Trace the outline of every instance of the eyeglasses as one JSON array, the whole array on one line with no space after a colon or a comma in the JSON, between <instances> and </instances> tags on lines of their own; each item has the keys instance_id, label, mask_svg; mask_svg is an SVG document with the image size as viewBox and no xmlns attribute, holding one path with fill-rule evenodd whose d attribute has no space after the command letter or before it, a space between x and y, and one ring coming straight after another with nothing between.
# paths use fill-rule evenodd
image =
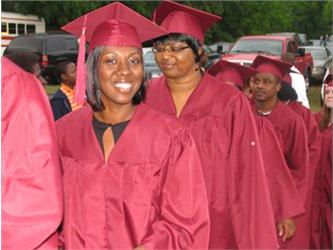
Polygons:
<instances>
[{"instance_id":1,"label":"eyeglasses","mask_svg":"<svg viewBox=\"0 0 333 250\"><path fill-rule=\"evenodd\" d=\"M189 46L177 47L169 46L161 47L163 46L160 46L152 48L153 53L157 54L159 53L163 53L167 51L171 53L178 53L185 49L190 48Z\"/></svg>"}]
</instances>

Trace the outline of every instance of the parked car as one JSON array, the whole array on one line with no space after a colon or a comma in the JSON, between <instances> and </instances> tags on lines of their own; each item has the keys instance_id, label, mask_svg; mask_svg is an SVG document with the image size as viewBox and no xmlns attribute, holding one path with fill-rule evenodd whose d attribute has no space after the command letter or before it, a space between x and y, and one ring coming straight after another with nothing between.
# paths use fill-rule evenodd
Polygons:
<instances>
[{"instance_id":1,"label":"parked car","mask_svg":"<svg viewBox=\"0 0 333 250\"><path fill-rule=\"evenodd\" d=\"M226 42L216 42L218 43L214 43L210 45L209 44L209 48L214 52L216 52L220 54L224 54L228 52L231 47L232 43Z\"/></svg>"},{"instance_id":2,"label":"parked car","mask_svg":"<svg viewBox=\"0 0 333 250\"><path fill-rule=\"evenodd\" d=\"M56 83L55 75L54 70L55 65L60 62L65 60L69 60L76 63L78 52L78 47L77 38L69 34L62 32L52 32L50 33L41 33L25 35L19 36L12 40L6 49L4 53L5 55L19 50L24 50L32 52L37 54L40 58L40 65L42 70L42 74L45 79L50 83Z\"/></svg>"},{"instance_id":3,"label":"parked car","mask_svg":"<svg viewBox=\"0 0 333 250\"><path fill-rule=\"evenodd\" d=\"M325 70L324 65L327 59L331 56L331 52L325 47L321 46L304 46L300 48L304 48L306 52L311 53L313 60L313 67L311 73L311 80L314 81L322 81L325 73Z\"/></svg>"},{"instance_id":4,"label":"parked car","mask_svg":"<svg viewBox=\"0 0 333 250\"><path fill-rule=\"evenodd\" d=\"M283 36L292 38L295 42L297 46L298 46L302 45L302 41L299 34L295 32L280 32L276 33L270 33L266 35L279 36Z\"/></svg>"},{"instance_id":5,"label":"parked car","mask_svg":"<svg viewBox=\"0 0 333 250\"><path fill-rule=\"evenodd\" d=\"M144 65L146 76L149 79L161 76L162 74L155 60L155 56L152 50L146 50L143 57L144 61Z\"/></svg>"},{"instance_id":6,"label":"parked car","mask_svg":"<svg viewBox=\"0 0 333 250\"><path fill-rule=\"evenodd\" d=\"M282 55L288 52L295 54L295 65L305 78L307 87L309 86L311 73L313 65L313 61L312 57L310 53L305 53L304 48L298 48L296 43L291 36L257 35L259 36L244 36L237 40L227 55L222 55L222 59L232 62L238 63L246 66L250 66L257 55L260 54L270 57L274 59L281 59Z\"/></svg>"},{"instance_id":7,"label":"parked car","mask_svg":"<svg viewBox=\"0 0 333 250\"><path fill-rule=\"evenodd\" d=\"M209 46L205 45L203 46L208 56L208 61L204 67L207 69L211 66L216 62L218 61L220 57L220 53L217 52L212 50Z\"/></svg>"}]
</instances>

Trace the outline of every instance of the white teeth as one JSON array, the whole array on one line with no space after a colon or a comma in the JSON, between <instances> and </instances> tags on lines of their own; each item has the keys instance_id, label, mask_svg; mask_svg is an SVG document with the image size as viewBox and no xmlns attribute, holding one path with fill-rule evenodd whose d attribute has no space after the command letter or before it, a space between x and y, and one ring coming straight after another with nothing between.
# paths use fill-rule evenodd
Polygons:
<instances>
[{"instance_id":1,"label":"white teeth","mask_svg":"<svg viewBox=\"0 0 333 250\"><path fill-rule=\"evenodd\" d=\"M131 88L131 84L129 83L117 83L115 84L114 85L114 86L120 89L125 90L129 90Z\"/></svg>"}]
</instances>

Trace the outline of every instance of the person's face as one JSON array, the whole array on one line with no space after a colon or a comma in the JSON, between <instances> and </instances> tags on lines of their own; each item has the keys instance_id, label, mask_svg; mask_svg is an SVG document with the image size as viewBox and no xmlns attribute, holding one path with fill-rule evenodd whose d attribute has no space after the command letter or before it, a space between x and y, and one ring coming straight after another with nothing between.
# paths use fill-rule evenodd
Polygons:
<instances>
[{"instance_id":1,"label":"person's face","mask_svg":"<svg viewBox=\"0 0 333 250\"><path fill-rule=\"evenodd\" d=\"M132 104L132 99L139 89L143 81L144 71L142 57L142 53L140 49L129 47L118 47L106 46L103 50L99 59L98 72L97 71L101 92L101 98L104 104L111 103L121 105Z\"/></svg>"},{"instance_id":2,"label":"person's face","mask_svg":"<svg viewBox=\"0 0 333 250\"><path fill-rule=\"evenodd\" d=\"M154 46L155 55L155 59L159 67L162 72L167 78L176 79L182 78L195 71L198 66L195 61L195 55L192 50L187 43L183 42L175 41L168 41L164 43L159 43L157 42Z\"/></svg>"},{"instance_id":3,"label":"person's face","mask_svg":"<svg viewBox=\"0 0 333 250\"><path fill-rule=\"evenodd\" d=\"M325 87L324 96L324 102L325 106L332 109L333 107L333 87Z\"/></svg>"},{"instance_id":4,"label":"person's face","mask_svg":"<svg viewBox=\"0 0 333 250\"><path fill-rule=\"evenodd\" d=\"M65 73L61 75L62 78L65 83L71 86L73 86L75 85L76 77L76 65L73 63L69 63L66 68Z\"/></svg>"},{"instance_id":5,"label":"person's face","mask_svg":"<svg viewBox=\"0 0 333 250\"><path fill-rule=\"evenodd\" d=\"M40 66L38 63L35 63L32 67L32 72L33 70L32 74L36 76L39 81L40 81L43 86L46 86L47 85L47 81L45 79L42 75L41 72L42 74Z\"/></svg>"},{"instance_id":6,"label":"person's face","mask_svg":"<svg viewBox=\"0 0 333 250\"><path fill-rule=\"evenodd\" d=\"M260 101L267 101L277 96L277 92L280 90L281 86L277 77L269 73L259 73L251 80L250 81L250 88L252 92L255 99L255 100Z\"/></svg>"}]
</instances>

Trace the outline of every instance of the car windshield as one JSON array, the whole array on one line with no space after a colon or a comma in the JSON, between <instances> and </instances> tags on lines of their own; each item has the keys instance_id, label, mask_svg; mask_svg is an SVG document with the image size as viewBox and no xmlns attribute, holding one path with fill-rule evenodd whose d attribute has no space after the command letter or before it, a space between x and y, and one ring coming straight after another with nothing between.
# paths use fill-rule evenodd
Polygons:
<instances>
[{"instance_id":1,"label":"car windshield","mask_svg":"<svg viewBox=\"0 0 333 250\"><path fill-rule=\"evenodd\" d=\"M151 51L149 51L145 53L144 58L144 62L147 63L155 63L154 53Z\"/></svg>"},{"instance_id":2,"label":"car windshield","mask_svg":"<svg viewBox=\"0 0 333 250\"><path fill-rule=\"evenodd\" d=\"M323 50L309 50L309 51L311 54L314 60L326 60L326 58L325 54Z\"/></svg>"},{"instance_id":3,"label":"car windshield","mask_svg":"<svg viewBox=\"0 0 333 250\"><path fill-rule=\"evenodd\" d=\"M281 55L282 53L282 41L277 40L259 39L242 39L244 40L239 40L232 48L230 52L231 53L261 53L275 55Z\"/></svg>"},{"instance_id":4,"label":"car windshield","mask_svg":"<svg viewBox=\"0 0 333 250\"><path fill-rule=\"evenodd\" d=\"M26 49L33 52L41 52L43 49L43 43L42 39L38 39L34 37L17 37L17 38L11 41L8 47L11 49Z\"/></svg>"}]
</instances>

